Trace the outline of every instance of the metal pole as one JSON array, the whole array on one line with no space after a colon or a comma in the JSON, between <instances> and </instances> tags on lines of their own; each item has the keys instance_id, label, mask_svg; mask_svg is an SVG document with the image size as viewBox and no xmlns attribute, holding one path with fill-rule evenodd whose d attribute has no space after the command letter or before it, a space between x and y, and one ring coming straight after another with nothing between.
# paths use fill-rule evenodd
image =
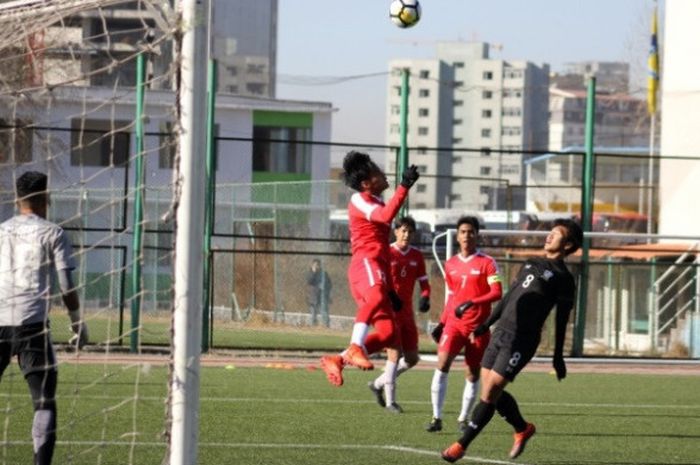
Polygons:
<instances>
[{"instance_id":1,"label":"metal pole","mask_svg":"<svg viewBox=\"0 0 700 465\"><path fill-rule=\"evenodd\" d=\"M407 145L408 117L408 102L410 71L407 67L401 70L401 96L400 119L400 140L399 157L396 176L397 184L400 180L400 176L408 165L408 149ZM399 216L406 216L408 209L407 202L400 208Z\"/></svg>"},{"instance_id":2,"label":"metal pole","mask_svg":"<svg viewBox=\"0 0 700 465\"><path fill-rule=\"evenodd\" d=\"M137 57L137 75L136 98L135 133L136 152L135 161L135 188L133 222L131 298L131 316L130 353L138 352L139 345L140 319L142 278L143 252L142 244L143 232L144 179L145 175L143 166L144 162L143 154L144 150L144 128L143 124L144 114L145 72L145 60L144 53L140 53Z\"/></svg>"},{"instance_id":3,"label":"metal pole","mask_svg":"<svg viewBox=\"0 0 700 465\"><path fill-rule=\"evenodd\" d=\"M655 142L655 129L656 115L655 113L651 115L650 134L650 145L649 150L648 171L647 194L647 225L646 230L647 234L652 234L653 214L653 201L654 179L654 164ZM650 243L652 239L648 239L647 242Z\"/></svg>"},{"instance_id":4,"label":"metal pole","mask_svg":"<svg viewBox=\"0 0 700 465\"><path fill-rule=\"evenodd\" d=\"M587 103L586 108L585 151L582 178L581 214L582 226L584 233L591 231L593 207L593 187L595 175L594 148L595 100L596 78L591 76L588 83ZM577 357L583 356L583 342L584 344L588 286L590 239L584 235L580 268L580 275L576 316L572 349L572 354Z\"/></svg>"},{"instance_id":5,"label":"metal pole","mask_svg":"<svg viewBox=\"0 0 700 465\"><path fill-rule=\"evenodd\" d=\"M216 170L215 163L215 119L217 63L215 59L210 59L208 65L207 94L206 163L206 193L204 235L204 299L202 325L202 352L208 352L212 335L210 331L210 319L212 315L213 304L212 279L213 255L211 251L211 241L213 232L215 201L214 203Z\"/></svg>"},{"instance_id":6,"label":"metal pole","mask_svg":"<svg viewBox=\"0 0 700 465\"><path fill-rule=\"evenodd\" d=\"M196 465L198 452L200 365L202 328L204 237L205 168L198 155L206 151L206 54L201 52L206 47L209 0L180 0L182 32L179 111L180 125L179 143L180 155L179 175L176 193L179 197L176 219L176 235L174 273L173 357L170 385L171 418L169 465Z\"/></svg>"}]
</instances>

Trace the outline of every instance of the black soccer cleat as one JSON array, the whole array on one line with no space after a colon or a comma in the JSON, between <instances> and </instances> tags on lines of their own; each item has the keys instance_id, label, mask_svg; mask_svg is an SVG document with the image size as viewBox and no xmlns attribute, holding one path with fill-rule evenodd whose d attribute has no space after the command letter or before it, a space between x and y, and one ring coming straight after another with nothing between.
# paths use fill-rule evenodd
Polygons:
<instances>
[{"instance_id":1,"label":"black soccer cleat","mask_svg":"<svg viewBox=\"0 0 700 465\"><path fill-rule=\"evenodd\" d=\"M382 407L387 407L384 397L384 395L383 388L376 388L373 381L369 381L371 382L368 382L368 387L372 392L376 398L376 402Z\"/></svg>"},{"instance_id":2,"label":"black soccer cleat","mask_svg":"<svg viewBox=\"0 0 700 465\"><path fill-rule=\"evenodd\" d=\"M403 413L403 409L400 406L400 405L395 402L391 404L386 406L386 410L391 413L395 414L399 414Z\"/></svg>"},{"instance_id":3,"label":"black soccer cleat","mask_svg":"<svg viewBox=\"0 0 700 465\"><path fill-rule=\"evenodd\" d=\"M442 420L438 418L432 418L431 422L426 426L426 431L431 432L438 432L442 430Z\"/></svg>"}]
</instances>

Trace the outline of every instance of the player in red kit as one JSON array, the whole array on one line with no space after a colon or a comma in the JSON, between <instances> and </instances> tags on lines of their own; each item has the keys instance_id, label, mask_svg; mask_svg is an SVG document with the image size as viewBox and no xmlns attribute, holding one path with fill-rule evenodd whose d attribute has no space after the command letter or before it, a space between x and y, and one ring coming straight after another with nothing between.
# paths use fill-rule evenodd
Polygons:
<instances>
[{"instance_id":1,"label":"player in red kit","mask_svg":"<svg viewBox=\"0 0 700 465\"><path fill-rule=\"evenodd\" d=\"M458 421L460 430L465 429L467 416L478 391L481 358L489 341L490 333L487 332L478 337L470 337L471 333L488 318L491 312L491 303L500 299L502 295L502 287L497 264L493 258L477 250L479 223L478 218L471 216L464 216L457 221L457 239L460 250L459 254L449 259L445 265L445 282L448 295L448 299L438 324L432 334L438 345L438 361L431 385L431 399L433 410L433 418L425 429L430 432L440 431L442 427L442 410L446 394L448 373L455 357L464 349L465 362L467 369L461 409Z\"/></svg>"},{"instance_id":2,"label":"player in red kit","mask_svg":"<svg viewBox=\"0 0 700 465\"><path fill-rule=\"evenodd\" d=\"M390 248L390 274L394 289L403 303L401 311L394 314L398 330L401 353L391 354L395 349L387 349L388 355L384 373L374 380L368 383L368 387L374 394L379 405L394 413L400 413L403 409L395 402L395 378L417 364L419 360L418 349L418 334L413 309L413 295L416 281L420 284L421 293L418 310L424 313L430 310L430 287L424 259L422 252L410 244L416 229L415 219L406 215L395 222L394 231L396 239ZM369 353L381 350L378 334L373 332L367 337L366 347ZM398 359L398 363L393 363L391 359Z\"/></svg>"},{"instance_id":3,"label":"player in red kit","mask_svg":"<svg viewBox=\"0 0 700 465\"><path fill-rule=\"evenodd\" d=\"M403 172L401 182L391 199L385 204L380 196L389 186L385 173L364 153L352 151L345 156L343 163L343 175L346 185L357 191L351 198L348 209L351 250L352 255L348 271L350 290L358 308L356 315L349 347L339 355L321 357L321 366L331 384L340 387L343 383L342 371L344 364L350 364L364 370L373 370L373 365L368 358L365 343L370 325L374 326L381 348L390 347L398 349L393 311L399 311L402 305L398 295L394 292L389 271L389 239L392 221L406 198L409 190L419 177L416 165L412 165Z\"/></svg>"}]
</instances>

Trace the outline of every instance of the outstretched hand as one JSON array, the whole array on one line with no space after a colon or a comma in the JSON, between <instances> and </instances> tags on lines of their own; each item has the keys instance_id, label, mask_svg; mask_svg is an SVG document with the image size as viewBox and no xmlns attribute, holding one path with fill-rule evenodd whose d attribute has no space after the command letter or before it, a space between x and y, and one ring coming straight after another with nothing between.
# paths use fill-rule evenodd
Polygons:
<instances>
[{"instance_id":1,"label":"outstretched hand","mask_svg":"<svg viewBox=\"0 0 700 465\"><path fill-rule=\"evenodd\" d=\"M444 324L440 323L431 331L431 336L435 343L439 343L441 337L443 332L444 326Z\"/></svg>"},{"instance_id":2,"label":"outstretched hand","mask_svg":"<svg viewBox=\"0 0 700 465\"><path fill-rule=\"evenodd\" d=\"M419 179L420 175L418 169L416 165L411 165L403 171L402 175L402 179L400 184L408 189L410 189L417 180Z\"/></svg>"},{"instance_id":3,"label":"outstretched hand","mask_svg":"<svg viewBox=\"0 0 700 465\"><path fill-rule=\"evenodd\" d=\"M455 308L455 315L457 318L461 318L465 312L469 310L474 304L471 300L467 300L469 301L464 302Z\"/></svg>"}]
</instances>

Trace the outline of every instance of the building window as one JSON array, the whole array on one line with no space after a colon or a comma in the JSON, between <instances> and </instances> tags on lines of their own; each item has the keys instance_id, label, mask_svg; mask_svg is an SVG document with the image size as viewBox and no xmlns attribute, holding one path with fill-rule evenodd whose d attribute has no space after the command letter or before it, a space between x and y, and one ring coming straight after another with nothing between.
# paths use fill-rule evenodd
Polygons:
<instances>
[{"instance_id":1,"label":"building window","mask_svg":"<svg viewBox=\"0 0 700 465\"><path fill-rule=\"evenodd\" d=\"M263 64L253 64L251 63L247 65L247 73L252 74L257 74L257 75L266 73L265 72L265 65Z\"/></svg>"},{"instance_id":2,"label":"building window","mask_svg":"<svg viewBox=\"0 0 700 465\"><path fill-rule=\"evenodd\" d=\"M463 121L462 119L454 119L453 121L453 125L461 125Z\"/></svg>"},{"instance_id":3,"label":"building window","mask_svg":"<svg viewBox=\"0 0 700 465\"><path fill-rule=\"evenodd\" d=\"M418 111L418 116L421 117L428 117L429 115L429 109L425 108L420 108Z\"/></svg>"},{"instance_id":4,"label":"building window","mask_svg":"<svg viewBox=\"0 0 700 465\"><path fill-rule=\"evenodd\" d=\"M127 127L132 123L128 121L90 120L72 119L71 124L71 166L90 166L101 167L126 165L129 157L130 141L130 132L119 131L119 128Z\"/></svg>"},{"instance_id":5,"label":"building window","mask_svg":"<svg viewBox=\"0 0 700 465\"><path fill-rule=\"evenodd\" d=\"M504 107L502 111L502 115L505 116L512 116L517 117L521 116L521 109L517 107Z\"/></svg>"},{"instance_id":6,"label":"building window","mask_svg":"<svg viewBox=\"0 0 700 465\"><path fill-rule=\"evenodd\" d=\"M173 124L169 122L160 123L159 130L159 140L158 167L161 169L171 169L174 167L177 145L177 136L173 131Z\"/></svg>"},{"instance_id":7,"label":"building window","mask_svg":"<svg viewBox=\"0 0 700 465\"><path fill-rule=\"evenodd\" d=\"M400 106L398 105L391 105L391 114L396 115L400 114Z\"/></svg>"},{"instance_id":8,"label":"building window","mask_svg":"<svg viewBox=\"0 0 700 465\"><path fill-rule=\"evenodd\" d=\"M480 153L481 156L484 157L490 157L491 155L491 149L488 147L482 147Z\"/></svg>"},{"instance_id":9,"label":"building window","mask_svg":"<svg viewBox=\"0 0 700 465\"><path fill-rule=\"evenodd\" d=\"M454 87L456 88L460 88L464 86L464 82L462 81L455 81L454 83Z\"/></svg>"},{"instance_id":10,"label":"building window","mask_svg":"<svg viewBox=\"0 0 700 465\"><path fill-rule=\"evenodd\" d=\"M253 171L261 171L281 173L296 173L309 174L311 170L311 144L299 143L311 140L311 128L280 127L254 126L253 131ZM271 140L280 140L283 142L271 142Z\"/></svg>"},{"instance_id":11,"label":"building window","mask_svg":"<svg viewBox=\"0 0 700 465\"><path fill-rule=\"evenodd\" d=\"M482 110L482 118L486 118L487 119L492 117L492 110L487 109L483 109L485 110Z\"/></svg>"},{"instance_id":12,"label":"building window","mask_svg":"<svg viewBox=\"0 0 700 465\"><path fill-rule=\"evenodd\" d=\"M418 172L424 174L427 172L427 166L425 165L417 165Z\"/></svg>"},{"instance_id":13,"label":"building window","mask_svg":"<svg viewBox=\"0 0 700 465\"><path fill-rule=\"evenodd\" d=\"M418 147L417 150L417 154L422 155L426 155L427 153L427 148L425 147Z\"/></svg>"},{"instance_id":14,"label":"building window","mask_svg":"<svg viewBox=\"0 0 700 465\"><path fill-rule=\"evenodd\" d=\"M491 71L484 71L482 76L484 80L492 80L493 78L493 72Z\"/></svg>"},{"instance_id":15,"label":"building window","mask_svg":"<svg viewBox=\"0 0 700 465\"><path fill-rule=\"evenodd\" d=\"M458 138L454 137L456 138L452 138L452 144L454 145L461 144L463 140L462 138Z\"/></svg>"},{"instance_id":16,"label":"building window","mask_svg":"<svg viewBox=\"0 0 700 465\"><path fill-rule=\"evenodd\" d=\"M238 86L236 85L228 85L227 88L228 92L233 94L237 94L238 92Z\"/></svg>"},{"instance_id":17,"label":"building window","mask_svg":"<svg viewBox=\"0 0 700 465\"><path fill-rule=\"evenodd\" d=\"M430 74L429 70L420 70L419 75L420 78L423 79L428 79L430 75Z\"/></svg>"},{"instance_id":18,"label":"building window","mask_svg":"<svg viewBox=\"0 0 700 465\"><path fill-rule=\"evenodd\" d=\"M492 99L493 97L493 92L489 90L485 90L483 91L482 92L482 99Z\"/></svg>"},{"instance_id":19,"label":"building window","mask_svg":"<svg viewBox=\"0 0 700 465\"><path fill-rule=\"evenodd\" d=\"M486 166L482 166L481 168L480 166L480 175L483 176L487 176L491 175L491 167Z\"/></svg>"},{"instance_id":20,"label":"building window","mask_svg":"<svg viewBox=\"0 0 700 465\"><path fill-rule=\"evenodd\" d=\"M490 187L485 185L481 185L480 187L479 185L479 190L480 194L484 195L488 195L490 192Z\"/></svg>"},{"instance_id":21,"label":"building window","mask_svg":"<svg viewBox=\"0 0 700 465\"><path fill-rule=\"evenodd\" d=\"M427 127L419 127L418 130L418 135L419 135L423 136L428 135L429 131Z\"/></svg>"},{"instance_id":22,"label":"building window","mask_svg":"<svg viewBox=\"0 0 700 465\"><path fill-rule=\"evenodd\" d=\"M236 66L226 66L226 70L227 70L229 76L236 76L238 71Z\"/></svg>"},{"instance_id":23,"label":"building window","mask_svg":"<svg viewBox=\"0 0 700 465\"><path fill-rule=\"evenodd\" d=\"M393 91L395 95L400 96L401 96L401 86L393 86Z\"/></svg>"},{"instance_id":24,"label":"building window","mask_svg":"<svg viewBox=\"0 0 700 465\"><path fill-rule=\"evenodd\" d=\"M460 194L451 194L450 197L451 200L454 201L460 201L462 199L462 195Z\"/></svg>"},{"instance_id":25,"label":"building window","mask_svg":"<svg viewBox=\"0 0 700 465\"><path fill-rule=\"evenodd\" d=\"M502 135L507 136L517 136L521 134L521 128L519 127L514 127L504 126L502 129Z\"/></svg>"},{"instance_id":26,"label":"building window","mask_svg":"<svg viewBox=\"0 0 700 465\"><path fill-rule=\"evenodd\" d=\"M491 129L490 129L485 128L481 130L481 136L484 138L490 138L491 136Z\"/></svg>"},{"instance_id":27,"label":"building window","mask_svg":"<svg viewBox=\"0 0 700 465\"><path fill-rule=\"evenodd\" d=\"M460 156L454 156L453 159L453 164L457 164L462 162L463 158Z\"/></svg>"},{"instance_id":28,"label":"building window","mask_svg":"<svg viewBox=\"0 0 700 465\"><path fill-rule=\"evenodd\" d=\"M247 92L248 92L255 95L263 95L265 92L266 85L263 83L248 83L247 82L246 87Z\"/></svg>"},{"instance_id":29,"label":"building window","mask_svg":"<svg viewBox=\"0 0 700 465\"><path fill-rule=\"evenodd\" d=\"M400 132L400 125L398 124L392 124L390 127L390 133L392 133L396 134Z\"/></svg>"},{"instance_id":30,"label":"building window","mask_svg":"<svg viewBox=\"0 0 700 465\"><path fill-rule=\"evenodd\" d=\"M463 106L463 103L465 103L461 100L455 100L453 103L453 105L454 107Z\"/></svg>"},{"instance_id":31,"label":"building window","mask_svg":"<svg viewBox=\"0 0 700 465\"><path fill-rule=\"evenodd\" d=\"M24 163L32 161L32 152L33 130L26 127L31 125L32 121L22 120L15 120L14 124L10 124L5 120L0 119L0 163Z\"/></svg>"},{"instance_id":32,"label":"building window","mask_svg":"<svg viewBox=\"0 0 700 465\"><path fill-rule=\"evenodd\" d=\"M454 68L464 68L464 63L462 62L454 62L453 65Z\"/></svg>"},{"instance_id":33,"label":"building window","mask_svg":"<svg viewBox=\"0 0 700 465\"><path fill-rule=\"evenodd\" d=\"M420 89L419 92L419 97L424 98L428 97L430 96L430 92L429 89Z\"/></svg>"},{"instance_id":34,"label":"building window","mask_svg":"<svg viewBox=\"0 0 700 465\"><path fill-rule=\"evenodd\" d=\"M416 192L421 193L425 193L427 190L427 186L424 184L418 184L416 187Z\"/></svg>"}]
</instances>

